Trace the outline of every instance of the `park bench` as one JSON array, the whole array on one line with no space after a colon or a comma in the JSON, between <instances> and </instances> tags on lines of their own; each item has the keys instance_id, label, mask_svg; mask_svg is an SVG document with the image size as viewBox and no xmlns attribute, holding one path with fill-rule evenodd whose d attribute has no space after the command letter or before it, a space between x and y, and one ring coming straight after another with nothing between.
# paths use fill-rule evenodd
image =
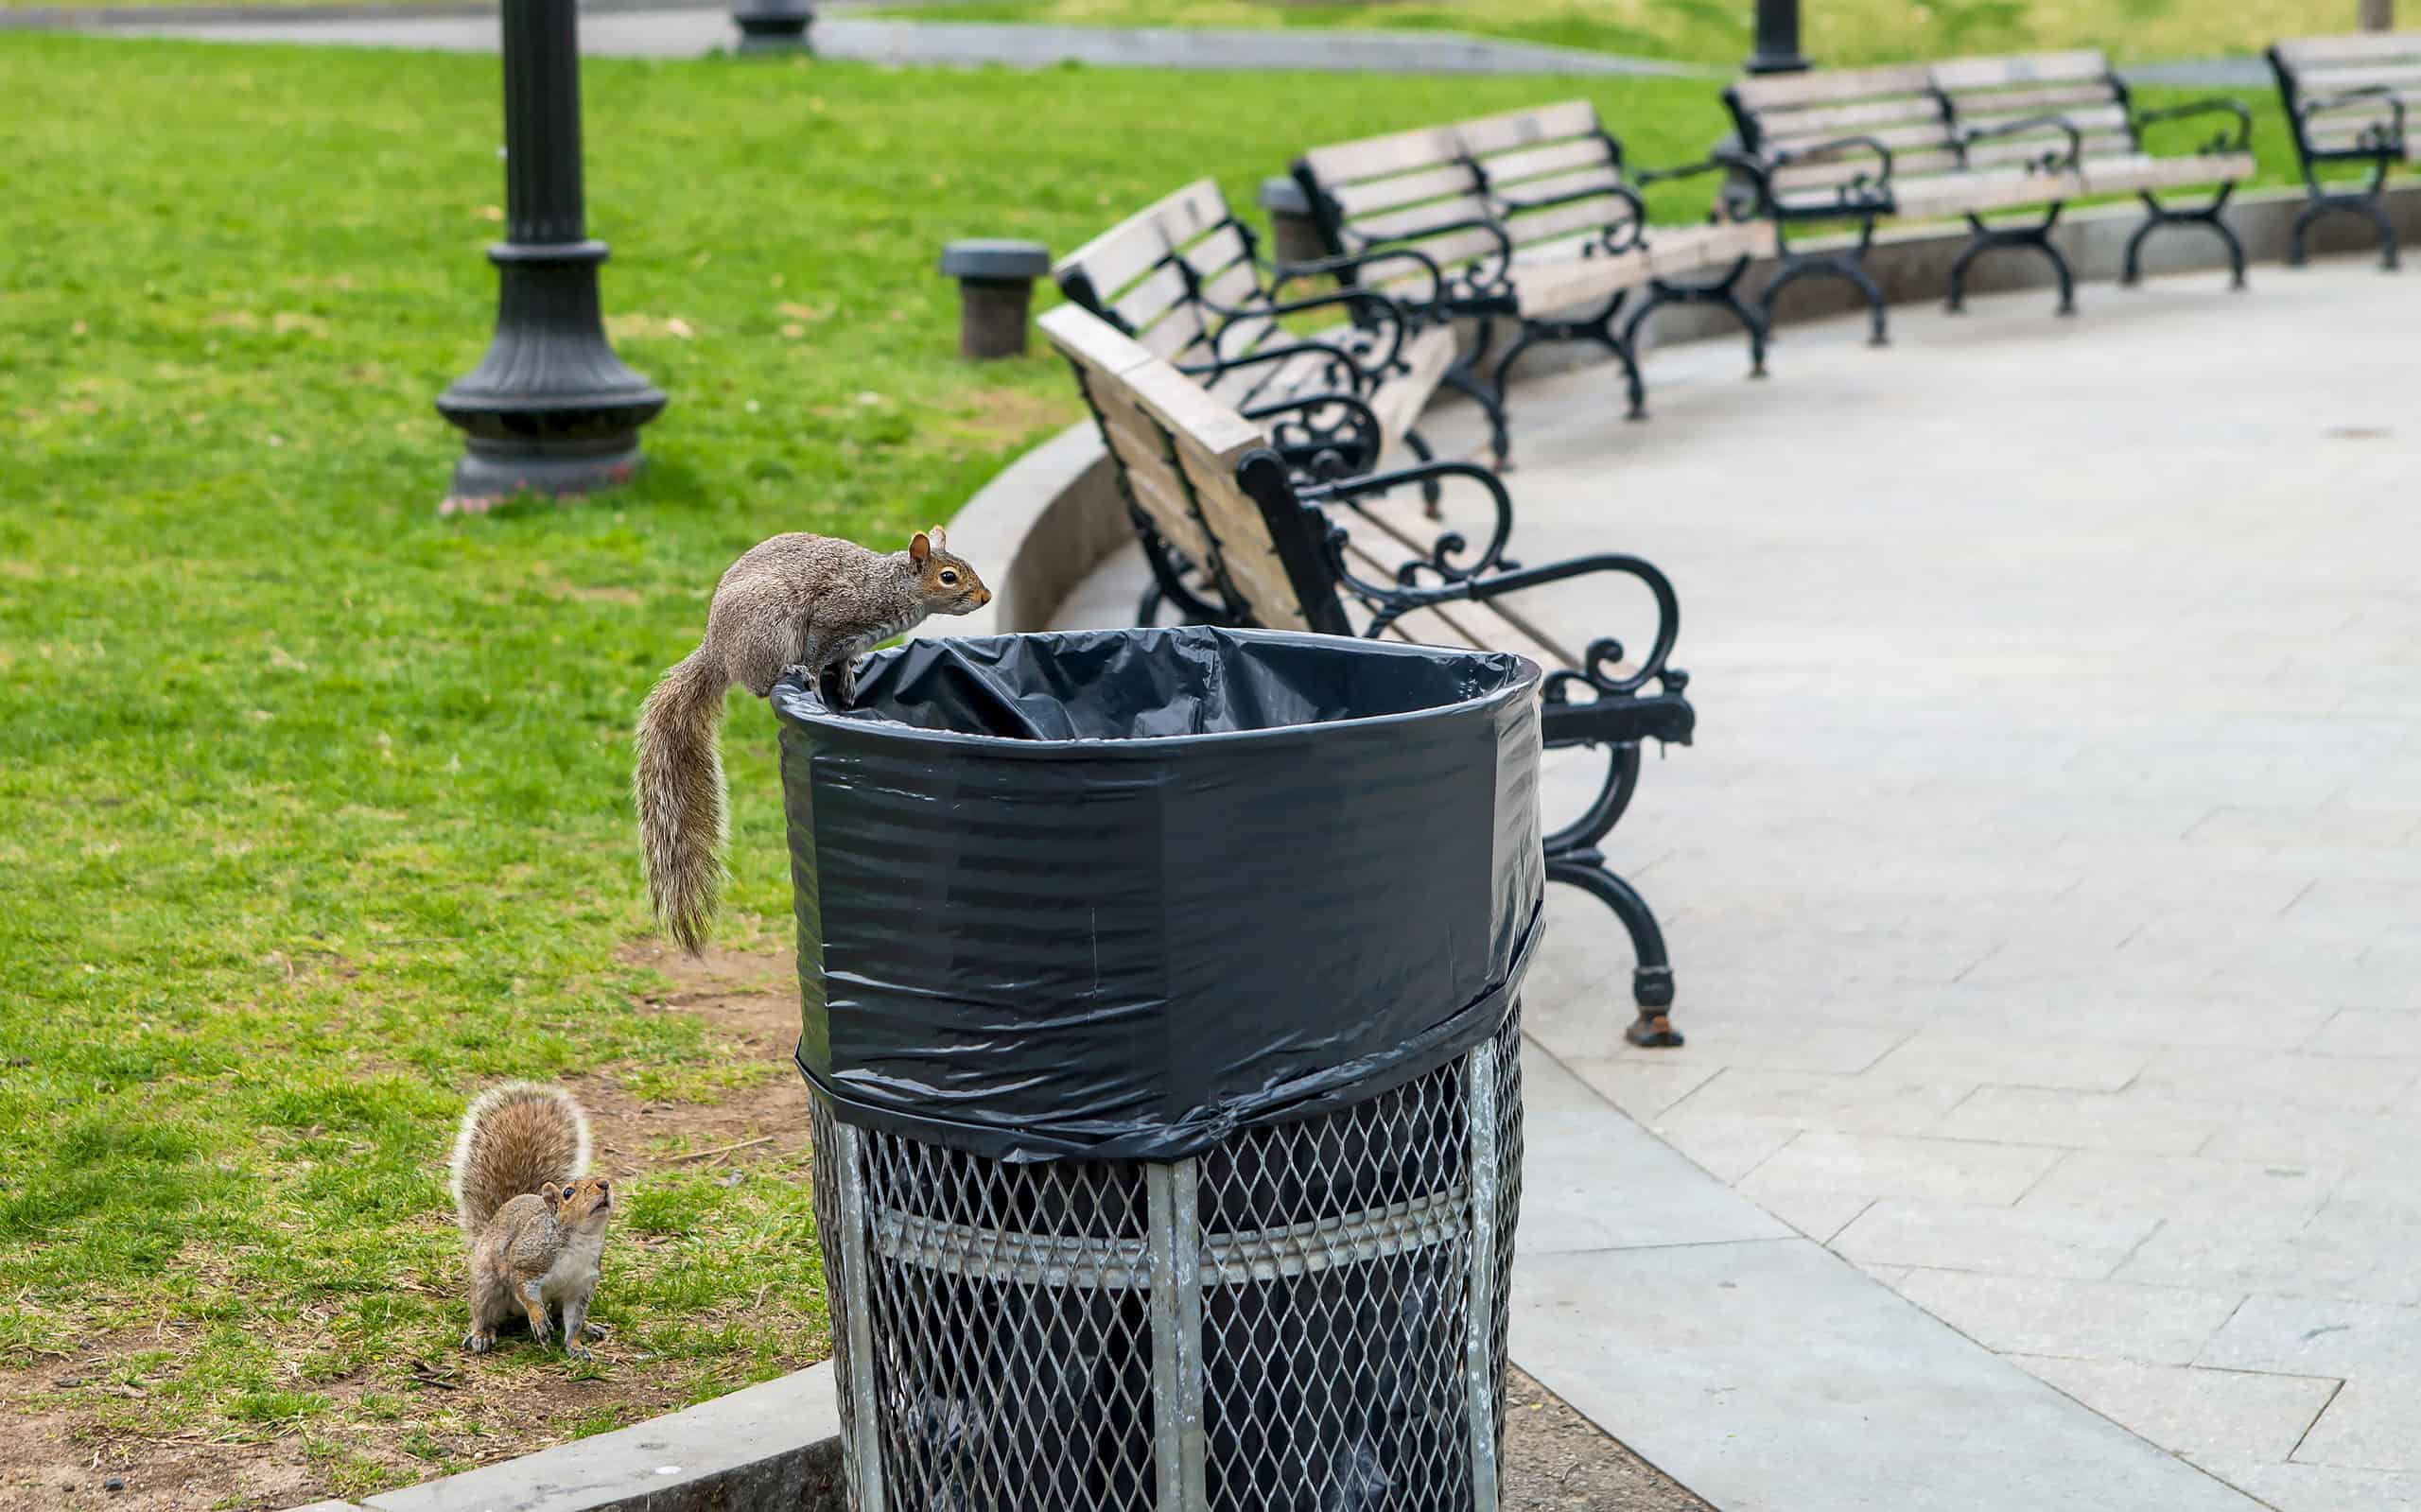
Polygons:
<instances>
[{"instance_id":1,"label":"park bench","mask_svg":"<svg viewBox=\"0 0 2421 1512\"><path fill-rule=\"evenodd\" d=\"M2147 210L2125 250L2122 282L2139 281L2141 245L2160 226L2199 223L2212 229L2227 245L2235 287L2243 286L2245 253L2220 214L2237 182L2253 175L2249 112L2238 101L2214 98L2138 112L2102 53L2088 50L1855 70L1822 70L1742 79L1724 92L1743 154L1758 174L1757 190L1779 234L1813 223L1855 222L1859 240L1849 251L1803 252L1785 249L1784 265L1762 296L1766 314L1782 289L1802 277L1827 274L1848 278L1867 296L1876 341L1886 334L1882 296L1860 265L1880 218L1914 221L1964 217L1972 237L1950 269L1948 307L1962 309L1967 270L1984 252L2002 247L2030 248L2049 259L2059 282L2061 314L2074 312L2073 271L2049 236L2066 201L2089 196L2134 192ZM2191 154L2153 154L2144 147L2144 127L2203 113L2228 113L2237 128ZM2026 225L1987 224L1985 215L2040 206L2041 218ZM2206 202L2182 205L2162 200L2161 191L2211 185Z\"/></svg>"},{"instance_id":2,"label":"park bench","mask_svg":"<svg viewBox=\"0 0 2421 1512\"><path fill-rule=\"evenodd\" d=\"M1046 313L1039 324L1071 365L1097 421L1149 554L1170 546L1204 568L1203 617L1210 622L1374 637L1520 653L1543 666L1543 740L1548 749L1593 747L1609 753L1606 777L1581 817L1544 837L1546 876L1586 890L1615 912L1634 946L1636 1018L1625 1033L1640 1046L1680 1045L1669 1019L1674 980L1660 928L1645 898L1608 867L1600 846L1635 792L1644 741L1689 743L1695 726L1684 673L1666 665L1678 633L1678 601L1668 580L1648 562L1611 552L1515 570L1499 557L1511 505L1496 475L1468 461L1430 461L1391 473L1309 482L1270 447L1260 426L1113 327L1071 303ZM1633 664L1610 637L1575 648L1507 600L1523 591L1577 579L1629 577L1653 596L1658 617L1647 653ZM1414 512L1365 513L1357 507L1411 482L1451 477L1476 481L1493 496L1500 524L1486 550L1460 561L1455 541L1425 541ZM1350 527L1327 508L1343 505Z\"/></svg>"},{"instance_id":3,"label":"park bench","mask_svg":"<svg viewBox=\"0 0 2421 1512\"><path fill-rule=\"evenodd\" d=\"M1402 305L1373 290L1352 287L1321 292L1308 281L1356 266L1356 258L1272 267L1260 260L1255 234L1233 216L1215 182L1190 183L1094 238L1055 266L1054 277L1068 299L1106 321L1246 416L1263 422L1272 446L1306 475L1372 472L1385 450L1401 443L1422 461L1433 455L1416 428L1420 415L1440 384L1454 384L1485 400L1490 397L1455 366L1456 341L1450 325L1413 321ZM1286 322L1315 312L1338 314L1342 322L1308 335L1294 331ZM1298 297L1284 298L1289 284L1305 285Z\"/></svg>"},{"instance_id":4,"label":"park bench","mask_svg":"<svg viewBox=\"0 0 2421 1512\"><path fill-rule=\"evenodd\" d=\"M2323 216L2340 211L2365 214L2380 237L2382 266L2392 270L2399 266L2399 241L2377 199L2391 168L2398 163L2421 163L2421 123L2408 119L2421 109L2421 32L2388 33L2282 40L2268 50L2311 200L2291 225L2289 262L2304 263L2308 227ZM2355 165L2371 169L2367 183L2323 180L2323 171Z\"/></svg>"},{"instance_id":5,"label":"park bench","mask_svg":"<svg viewBox=\"0 0 2421 1512\"><path fill-rule=\"evenodd\" d=\"M1589 102L1571 101L1311 149L1292 166L1326 251L1340 255L1391 249L1418 253L1426 280L1397 270L1376 281L1378 287L1452 316L1513 316L1520 331L1494 368L1493 383L1501 402L1507 372L1524 353L1540 342L1594 341L1607 347L1624 369L1631 418L1644 417L1646 390L1637 360L1639 329L1654 309L1667 303L1709 303L1730 310L1749 334L1753 374L1763 375L1767 324L1738 294L1737 282L1753 260L1775 250L1775 233L1764 220L1718 218L1701 225L1650 226L1639 191L1654 183L1724 170L1716 159L1663 170L1634 170ZM1507 446L1500 426L1494 442L1501 465Z\"/></svg>"}]
</instances>

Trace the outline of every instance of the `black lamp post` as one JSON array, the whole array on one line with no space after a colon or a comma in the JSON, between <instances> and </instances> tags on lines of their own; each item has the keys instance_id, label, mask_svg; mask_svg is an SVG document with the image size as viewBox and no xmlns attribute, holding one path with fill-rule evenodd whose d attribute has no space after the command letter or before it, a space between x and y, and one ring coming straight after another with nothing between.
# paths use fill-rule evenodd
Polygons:
<instances>
[{"instance_id":1,"label":"black lamp post","mask_svg":"<svg viewBox=\"0 0 2421 1512\"><path fill-rule=\"evenodd\" d=\"M1768 74L1803 71L1811 66L1800 50L1800 0L1756 0L1753 53L1745 65L1751 74Z\"/></svg>"},{"instance_id":2,"label":"black lamp post","mask_svg":"<svg viewBox=\"0 0 2421 1512\"><path fill-rule=\"evenodd\" d=\"M521 490L560 495L588 493L626 480L641 462L637 430L663 409L668 396L620 362L607 341L600 311L597 269L609 253L605 244L585 236L575 0L502 0L508 238L488 251L499 275L498 311L493 343L479 365L437 398L439 412L466 433L466 452L456 468L452 503L494 499Z\"/></svg>"}]
</instances>

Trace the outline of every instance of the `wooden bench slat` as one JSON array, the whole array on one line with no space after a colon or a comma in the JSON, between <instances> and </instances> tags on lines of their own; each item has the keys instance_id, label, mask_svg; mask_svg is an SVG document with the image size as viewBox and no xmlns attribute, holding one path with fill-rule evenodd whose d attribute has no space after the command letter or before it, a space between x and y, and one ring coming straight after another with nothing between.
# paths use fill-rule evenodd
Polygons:
<instances>
[{"instance_id":1,"label":"wooden bench slat","mask_svg":"<svg viewBox=\"0 0 2421 1512\"><path fill-rule=\"evenodd\" d=\"M1938 100L1928 93L1841 106L1759 113L1761 146L1787 148L1796 143L1819 142L1850 134L1874 134L1890 141L1885 130L1929 130L1934 138L1946 139L1947 130Z\"/></svg>"},{"instance_id":2,"label":"wooden bench slat","mask_svg":"<svg viewBox=\"0 0 2421 1512\"><path fill-rule=\"evenodd\" d=\"M1352 230L1359 235L1381 240L1417 240L1419 235L1428 227L1450 221L1488 217L1491 212L1489 203L1475 196L1460 196L1407 208L1370 216L1352 222Z\"/></svg>"},{"instance_id":3,"label":"wooden bench slat","mask_svg":"<svg viewBox=\"0 0 2421 1512\"><path fill-rule=\"evenodd\" d=\"M1584 100L1574 100L1468 119L1451 128L1466 154L1484 159L1494 153L1596 132L1599 129L1594 106Z\"/></svg>"},{"instance_id":4,"label":"wooden bench slat","mask_svg":"<svg viewBox=\"0 0 2421 1512\"><path fill-rule=\"evenodd\" d=\"M1164 360L1172 359L1191 346L1205 339L1208 334L1198 312L1191 304L1175 305L1155 324L1139 332L1137 339L1152 355Z\"/></svg>"},{"instance_id":5,"label":"wooden bench slat","mask_svg":"<svg viewBox=\"0 0 2421 1512\"><path fill-rule=\"evenodd\" d=\"M1130 329L1139 331L1148 327L1187 297L1188 289L1184 276L1174 264L1162 264L1112 301L1108 308Z\"/></svg>"},{"instance_id":6,"label":"wooden bench slat","mask_svg":"<svg viewBox=\"0 0 2421 1512\"><path fill-rule=\"evenodd\" d=\"M1852 134L1878 141L1893 151L1896 162L1906 149L1947 147L1952 138L1946 124L1938 118L1907 125L1869 127L1851 133L1825 133L1808 138L1808 144L1823 149L1792 158L1790 167L1802 163L1857 159L1879 165L1879 160L1871 148L1860 144L1847 143L1838 146L1822 146L1838 140L1841 135ZM1783 149L1791 150L1786 142Z\"/></svg>"},{"instance_id":7,"label":"wooden bench slat","mask_svg":"<svg viewBox=\"0 0 2421 1512\"><path fill-rule=\"evenodd\" d=\"M1995 96L1988 109L1961 110L1959 118L1961 129L1992 128L2052 116L2084 132L2114 130L2128 130L2129 114L2123 107L2110 102L2082 107L2009 109ZM2040 134L2057 134L2047 128Z\"/></svg>"},{"instance_id":8,"label":"wooden bench slat","mask_svg":"<svg viewBox=\"0 0 2421 1512\"><path fill-rule=\"evenodd\" d=\"M1636 249L1623 253L1586 258L1568 255L1524 265L1517 263L1514 283L1518 311L1525 318L1553 314L1587 302L1603 299L1619 290L1643 286L1656 274L1647 252Z\"/></svg>"},{"instance_id":9,"label":"wooden bench slat","mask_svg":"<svg viewBox=\"0 0 2421 1512\"><path fill-rule=\"evenodd\" d=\"M1227 308L1240 308L1256 300L1261 290L1259 271L1250 261L1237 261L1203 281L1201 287L1202 296L1210 303Z\"/></svg>"},{"instance_id":10,"label":"wooden bench slat","mask_svg":"<svg viewBox=\"0 0 2421 1512\"><path fill-rule=\"evenodd\" d=\"M2331 63L2366 61L2384 57L2421 56L2421 30L2284 39L2273 44L2281 59L2292 66L2324 66Z\"/></svg>"},{"instance_id":11,"label":"wooden bench slat","mask_svg":"<svg viewBox=\"0 0 2421 1512\"><path fill-rule=\"evenodd\" d=\"M1594 169L1606 175L1612 182L1620 180L1604 142L1591 136L1500 154L1482 163L1491 189L1525 198L1539 191L1536 182L1577 168Z\"/></svg>"},{"instance_id":12,"label":"wooden bench slat","mask_svg":"<svg viewBox=\"0 0 2421 1512\"><path fill-rule=\"evenodd\" d=\"M1852 70L1814 70L1803 73L1768 75L1736 79L1729 89L1746 109L1755 112L1819 105L1886 96L1922 95L1931 87L1927 69L1923 63Z\"/></svg>"},{"instance_id":13,"label":"wooden bench slat","mask_svg":"<svg viewBox=\"0 0 2421 1512\"><path fill-rule=\"evenodd\" d=\"M2109 77L2111 70L2105 55L2099 50L2083 49L2071 51L1945 60L1929 64L1928 77L1933 86L1956 96L1962 91L1982 90L2008 85L2047 83Z\"/></svg>"},{"instance_id":14,"label":"wooden bench slat","mask_svg":"<svg viewBox=\"0 0 2421 1512\"><path fill-rule=\"evenodd\" d=\"M1769 179L1775 188L1783 191L1844 183L1862 177L1872 179L1879 176L1881 162L1872 154L1839 155L1772 170ZM1962 162L1959 154L1945 148L1895 154L1892 181L1895 186L1932 174L1957 170Z\"/></svg>"},{"instance_id":15,"label":"wooden bench slat","mask_svg":"<svg viewBox=\"0 0 2421 1512\"><path fill-rule=\"evenodd\" d=\"M2373 64L2325 71L2313 71L2301 80L2301 87L2307 96L2320 96L2353 89L2379 87L2402 88L2421 80L2421 58L2400 62Z\"/></svg>"},{"instance_id":16,"label":"wooden bench slat","mask_svg":"<svg viewBox=\"0 0 2421 1512\"><path fill-rule=\"evenodd\" d=\"M2034 161L2054 150L2064 158L2069 146L2068 139L2060 132L2020 134L1972 145L1966 158L1971 169L1980 170ZM2082 157L2132 154L2135 146L2131 134L2121 131L2081 134L2080 141Z\"/></svg>"},{"instance_id":17,"label":"wooden bench slat","mask_svg":"<svg viewBox=\"0 0 2421 1512\"><path fill-rule=\"evenodd\" d=\"M1334 187L1329 193L1347 218L1442 199L1476 196L1477 183L1471 166L1459 161L1446 165Z\"/></svg>"},{"instance_id":18,"label":"wooden bench slat","mask_svg":"<svg viewBox=\"0 0 2421 1512\"><path fill-rule=\"evenodd\" d=\"M1213 180L1203 179L1183 186L1096 237L1060 261L1054 274L1083 270L1102 299L1109 299L1176 248L1229 217L1223 195Z\"/></svg>"},{"instance_id":19,"label":"wooden bench slat","mask_svg":"<svg viewBox=\"0 0 2421 1512\"><path fill-rule=\"evenodd\" d=\"M1962 124L1981 124L1988 115L2020 116L2055 111L2064 107L2114 104L2117 96L2106 80L2038 87L2015 88L1963 97L1959 113Z\"/></svg>"},{"instance_id":20,"label":"wooden bench slat","mask_svg":"<svg viewBox=\"0 0 2421 1512\"><path fill-rule=\"evenodd\" d=\"M1555 199L1583 193L1605 197L1590 202L1595 204L1600 222L1632 220L1633 214L1627 202L1614 198L1614 191L1622 187L1621 176L1610 165L1602 163L1530 180L1517 184L1501 184L1500 216L1508 201Z\"/></svg>"},{"instance_id":21,"label":"wooden bench slat","mask_svg":"<svg viewBox=\"0 0 2421 1512\"><path fill-rule=\"evenodd\" d=\"M1517 247L1523 249L1576 232L1602 230L1610 225L1629 224L1632 215L1627 202L1609 196L1596 196L1538 211L1518 212L1505 217L1504 222Z\"/></svg>"},{"instance_id":22,"label":"wooden bench slat","mask_svg":"<svg viewBox=\"0 0 2421 1512\"><path fill-rule=\"evenodd\" d=\"M1438 165L1454 161L1459 153L1459 142L1452 129L1440 125L1313 148L1301 159L1318 179L1332 185Z\"/></svg>"},{"instance_id":23,"label":"wooden bench slat","mask_svg":"<svg viewBox=\"0 0 2421 1512\"><path fill-rule=\"evenodd\" d=\"M2090 193L2114 193L2234 182L2252 177L2256 169L2252 154L2224 153L2158 156L2139 153L2084 160L2081 167L2084 188Z\"/></svg>"}]
</instances>

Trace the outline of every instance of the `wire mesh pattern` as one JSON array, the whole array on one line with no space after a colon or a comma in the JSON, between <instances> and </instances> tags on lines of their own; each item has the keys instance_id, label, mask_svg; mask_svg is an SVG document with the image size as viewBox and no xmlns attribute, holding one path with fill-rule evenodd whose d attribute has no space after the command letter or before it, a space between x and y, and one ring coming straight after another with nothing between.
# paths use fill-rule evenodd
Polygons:
<instances>
[{"instance_id":1,"label":"wire mesh pattern","mask_svg":"<svg viewBox=\"0 0 2421 1512\"><path fill-rule=\"evenodd\" d=\"M817 1098L815 1190L841 1374L845 1454L854 1512L1494 1512L1494 1468L1504 1431L1505 1290L1520 1194L1519 1029L1514 1016L1472 1053L1337 1113L1250 1129L1194 1159L1163 1164L1066 1161L1008 1165L893 1133L841 1125Z\"/></svg>"}]
</instances>

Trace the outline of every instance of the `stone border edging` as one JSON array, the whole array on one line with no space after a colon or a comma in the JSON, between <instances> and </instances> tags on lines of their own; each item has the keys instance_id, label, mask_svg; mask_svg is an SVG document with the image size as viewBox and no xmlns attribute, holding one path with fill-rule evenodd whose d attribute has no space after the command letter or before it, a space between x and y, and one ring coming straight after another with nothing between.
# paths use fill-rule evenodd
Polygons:
<instances>
[{"instance_id":1,"label":"stone border edging","mask_svg":"<svg viewBox=\"0 0 2421 1512\"><path fill-rule=\"evenodd\" d=\"M357 1503L330 1499L295 1512L723 1512L758 1507L821 1512L841 1507L839 1417L832 1365L828 1362L657 1418L455 1475L372 1496Z\"/></svg>"}]
</instances>

